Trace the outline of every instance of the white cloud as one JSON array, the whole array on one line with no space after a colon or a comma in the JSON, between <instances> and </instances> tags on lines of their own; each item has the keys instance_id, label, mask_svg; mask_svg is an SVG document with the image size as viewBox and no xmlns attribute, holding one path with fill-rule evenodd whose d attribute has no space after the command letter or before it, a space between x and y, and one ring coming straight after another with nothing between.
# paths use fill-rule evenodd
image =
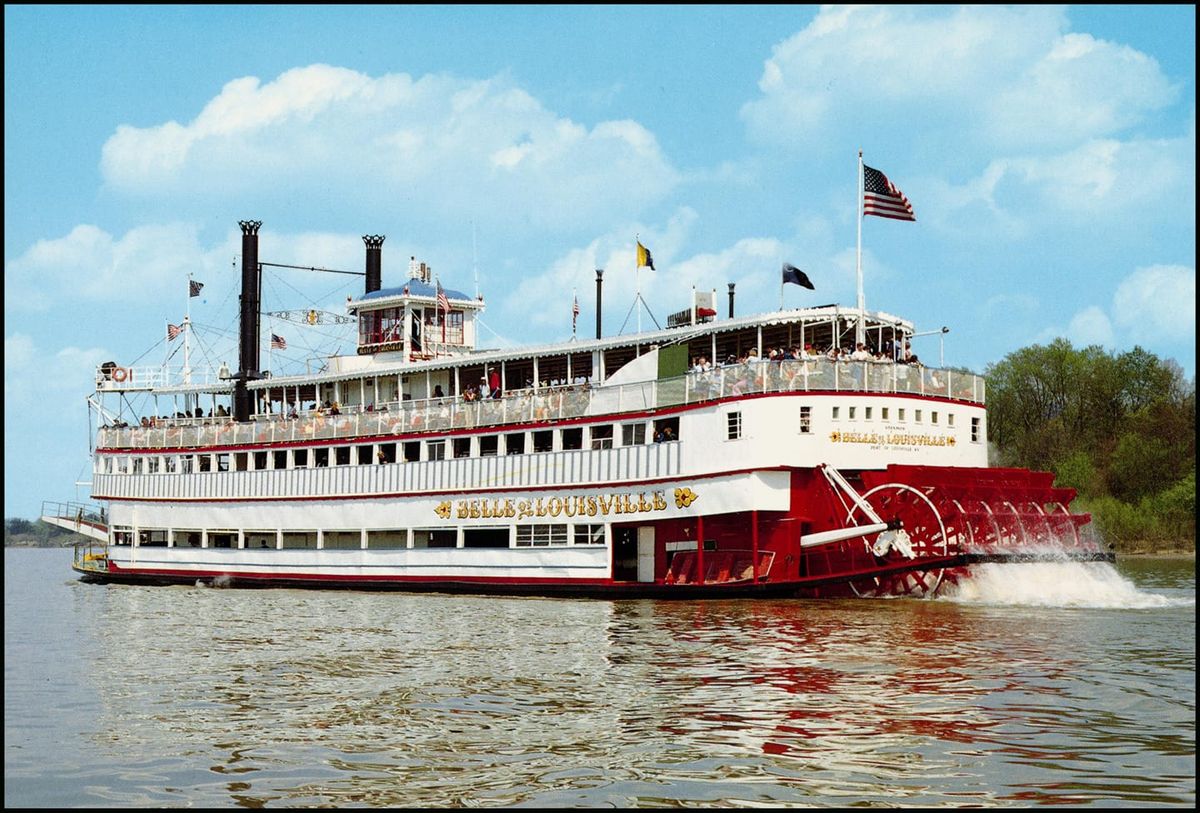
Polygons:
<instances>
[{"instance_id":1,"label":"white cloud","mask_svg":"<svg viewBox=\"0 0 1200 813\"><path fill-rule=\"evenodd\" d=\"M5 337L5 404L12 413L36 409L42 421L50 419L72 421L81 418L83 403L82 394L93 380L98 366L108 358L109 352L103 348L82 348L69 346L56 351L47 351L39 348L31 337L25 334L17 333Z\"/></svg>"},{"instance_id":2,"label":"white cloud","mask_svg":"<svg viewBox=\"0 0 1200 813\"><path fill-rule=\"evenodd\" d=\"M1125 349L1135 344L1142 344L1156 352L1172 353L1193 346L1195 341L1195 268L1175 265L1156 265L1136 269L1118 285L1112 301L1111 316L1098 306L1090 306L1076 313L1065 330L1059 326L1044 328L1034 341L1044 342L1060 336L1067 338L1077 347L1096 344L1109 348Z\"/></svg>"},{"instance_id":3,"label":"white cloud","mask_svg":"<svg viewBox=\"0 0 1200 813\"><path fill-rule=\"evenodd\" d=\"M603 121L590 128L555 114L505 77L471 81L443 75L388 74L378 78L324 64L292 69L265 84L253 76L230 81L188 124L170 122L147 128L121 125L104 146L101 165L107 184L124 193L146 196L170 195L185 190L191 195L247 196L286 188L289 195L319 200L336 199L386 206L385 213L473 212L496 218L524 217L546 227L591 223L600 213L630 212L662 198L681 178L663 155L654 136L636 121Z\"/></svg>"},{"instance_id":4,"label":"white cloud","mask_svg":"<svg viewBox=\"0 0 1200 813\"><path fill-rule=\"evenodd\" d=\"M143 301L167 294L167 282L175 279L180 287L189 271L202 271L212 263L199 247L195 228L185 224L148 225L134 228L118 239L94 225L82 224L63 237L40 240L22 254L5 265L6 292L15 306L42 310L59 299L125 303Z\"/></svg>"},{"instance_id":5,"label":"white cloud","mask_svg":"<svg viewBox=\"0 0 1200 813\"><path fill-rule=\"evenodd\" d=\"M1103 310L1095 306L1091 306L1077 313L1072 319L1068 327L1066 334L1075 346L1100 345L1106 347L1113 347L1114 337L1111 322Z\"/></svg>"},{"instance_id":6,"label":"white cloud","mask_svg":"<svg viewBox=\"0 0 1200 813\"><path fill-rule=\"evenodd\" d=\"M1113 299L1113 320L1137 341L1145 342L1166 341L1195 342L1196 308L1195 268L1175 265L1156 265L1137 269L1119 285Z\"/></svg>"},{"instance_id":7,"label":"white cloud","mask_svg":"<svg viewBox=\"0 0 1200 813\"><path fill-rule=\"evenodd\" d=\"M866 133L883 125L894 138L905 120L939 121L942 141L962 144L963 140L1023 150L1032 144L1062 148L1084 139L1110 136L1142 120L1149 113L1170 103L1177 94L1153 59L1130 48L1068 31L1062 7L870 7L823 7L811 24L775 47L759 82L760 97L744 105L742 115L752 135L765 142L804 148L828 142L835 131ZM927 127L920 129L923 140L932 137Z\"/></svg>"},{"instance_id":8,"label":"white cloud","mask_svg":"<svg viewBox=\"0 0 1200 813\"><path fill-rule=\"evenodd\" d=\"M1010 237L1025 237L1047 218L1047 211L1076 222L1124 222L1148 212L1155 218L1163 217L1158 205L1165 201L1177 201L1168 212L1190 220L1194 211L1194 132L1175 139L1091 140L1069 151L1039 156L997 158L979 173L959 186L934 181L927 187L927 219L961 233L968 229L1002 233Z\"/></svg>"}]
</instances>

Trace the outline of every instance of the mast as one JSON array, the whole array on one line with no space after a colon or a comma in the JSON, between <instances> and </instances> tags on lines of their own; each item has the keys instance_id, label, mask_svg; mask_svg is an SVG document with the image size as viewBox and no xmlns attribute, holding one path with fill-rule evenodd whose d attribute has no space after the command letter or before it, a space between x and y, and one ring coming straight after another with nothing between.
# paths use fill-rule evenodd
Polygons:
<instances>
[{"instance_id":1,"label":"mast","mask_svg":"<svg viewBox=\"0 0 1200 813\"><path fill-rule=\"evenodd\" d=\"M864 179L863 168L862 152L860 148L858 156L857 197L856 205L857 215L857 241L856 264L857 290L857 307L859 311L859 317L856 329L856 348L858 343L865 343L865 303L861 253L862 239L862 229L864 194L863 183Z\"/></svg>"}]
</instances>

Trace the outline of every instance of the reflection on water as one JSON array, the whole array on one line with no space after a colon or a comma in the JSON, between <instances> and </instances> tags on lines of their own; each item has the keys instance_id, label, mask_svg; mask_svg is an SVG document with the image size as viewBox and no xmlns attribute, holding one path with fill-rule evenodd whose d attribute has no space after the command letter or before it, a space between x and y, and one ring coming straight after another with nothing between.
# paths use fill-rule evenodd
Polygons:
<instances>
[{"instance_id":1,"label":"reflection on water","mask_svg":"<svg viewBox=\"0 0 1200 813\"><path fill-rule=\"evenodd\" d=\"M1164 566L1136 584L1115 573L1057 573L1057 582L1077 585L1035 605L1013 587L1005 604L999 574L988 591L947 600L618 602L341 592L92 586L65 579L55 563L34 563L30 580L9 582L14 559L6 555L6 803L45 805L537 805L940 805L1110 802L1191 805L1195 796L1194 574L1190 562ZM1086 608L1071 599L1087 580L1127 594ZM53 694L39 687L39 667L56 676ZM36 695L52 707L39 709L28 701Z\"/></svg>"}]
</instances>

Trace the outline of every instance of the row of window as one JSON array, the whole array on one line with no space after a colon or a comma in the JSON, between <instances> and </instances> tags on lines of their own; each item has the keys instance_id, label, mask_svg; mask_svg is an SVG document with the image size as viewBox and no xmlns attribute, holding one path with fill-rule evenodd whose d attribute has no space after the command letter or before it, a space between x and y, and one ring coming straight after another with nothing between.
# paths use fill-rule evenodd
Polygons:
<instances>
[{"instance_id":1,"label":"row of window","mask_svg":"<svg viewBox=\"0 0 1200 813\"><path fill-rule=\"evenodd\" d=\"M887 407L879 407L879 419L883 421L891 420L891 409ZM901 407L896 409L896 421L901 422L907 422L907 408ZM862 420L873 420L874 408L870 406L862 407ZM924 411L920 409L913 409L913 422L920 424L924 422ZM850 405L847 409L847 418L854 421L858 418L858 407ZM930 425L939 425L940 413L935 410L930 410ZM955 427L955 413L946 413L946 426ZM840 420L840 407L834 405L831 416L833 420Z\"/></svg>"},{"instance_id":2,"label":"row of window","mask_svg":"<svg viewBox=\"0 0 1200 813\"><path fill-rule=\"evenodd\" d=\"M728 440L736 440L742 438L743 428L742 413L738 411L726 412L726 431ZM800 406L800 434L808 434L812 432L812 406ZM980 441L980 418L971 418L972 441ZM879 407L879 420L886 421L891 420L891 407ZM863 408L863 420L873 420L875 407L867 406ZM896 419L900 422L907 422L907 408L897 408ZM848 406L848 420L856 420L858 416L858 406ZM914 423L923 424L923 409L914 409ZM832 406L831 417L834 421L840 420L840 406ZM930 418L931 425L939 425L939 411L931 411ZM952 428L955 424L955 417L953 413L946 413L946 426Z\"/></svg>"},{"instance_id":3,"label":"row of window","mask_svg":"<svg viewBox=\"0 0 1200 813\"><path fill-rule=\"evenodd\" d=\"M143 547L213 548L264 550L287 549L341 549L350 550L373 549L480 548L576 546L602 546L606 544L605 524L527 524L515 526L446 528L380 529L354 530L255 530L159 528L136 530L137 545ZM113 545L126 546L133 544L135 530L127 526L114 526Z\"/></svg>"},{"instance_id":4,"label":"row of window","mask_svg":"<svg viewBox=\"0 0 1200 813\"><path fill-rule=\"evenodd\" d=\"M585 427L562 428L442 439L254 451L170 455L96 456L96 473L115 474L140 474L278 470L317 467L360 465L534 453L584 449ZM622 424L587 427L587 441L591 449L610 449L619 437L621 446L633 446L678 439L678 417L656 421Z\"/></svg>"}]
</instances>

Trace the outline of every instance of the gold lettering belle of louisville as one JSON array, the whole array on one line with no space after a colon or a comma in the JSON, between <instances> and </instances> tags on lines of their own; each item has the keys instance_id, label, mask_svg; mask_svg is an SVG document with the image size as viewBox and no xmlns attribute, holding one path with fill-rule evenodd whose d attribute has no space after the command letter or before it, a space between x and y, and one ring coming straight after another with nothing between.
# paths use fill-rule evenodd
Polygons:
<instances>
[{"instance_id":1,"label":"gold lettering belle of louisville","mask_svg":"<svg viewBox=\"0 0 1200 813\"><path fill-rule=\"evenodd\" d=\"M511 499L464 499L453 502L445 500L435 508L435 514L444 519L449 519L452 515L459 519L490 518L568 517L583 516L589 517L664 511L669 506L664 491L620 493L588 496L582 495Z\"/></svg>"},{"instance_id":2,"label":"gold lettering belle of louisville","mask_svg":"<svg viewBox=\"0 0 1200 813\"><path fill-rule=\"evenodd\" d=\"M831 442L850 443L903 445L930 446L952 446L956 445L956 439L951 435L939 435L904 433L877 433L842 431L836 431L830 434Z\"/></svg>"}]
</instances>

